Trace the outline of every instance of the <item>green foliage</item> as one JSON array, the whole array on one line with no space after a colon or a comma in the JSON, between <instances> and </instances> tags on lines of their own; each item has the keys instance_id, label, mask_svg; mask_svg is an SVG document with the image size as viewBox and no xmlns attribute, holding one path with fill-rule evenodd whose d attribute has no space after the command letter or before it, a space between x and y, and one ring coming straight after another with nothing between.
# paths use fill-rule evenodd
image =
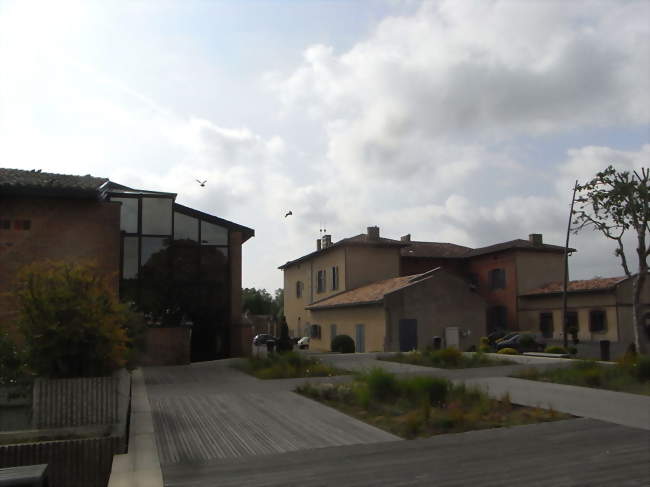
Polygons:
<instances>
[{"instance_id":1,"label":"green foliage","mask_svg":"<svg viewBox=\"0 0 650 487\"><path fill-rule=\"evenodd\" d=\"M650 381L650 355L640 355L637 357L636 368L636 372L637 378L641 381Z\"/></svg>"},{"instance_id":2,"label":"green foliage","mask_svg":"<svg viewBox=\"0 0 650 487\"><path fill-rule=\"evenodd\" d=\"M380 358L382 360L404 363L415 365L442 368L467 368L489 366L506 365L514 362L504 359L498 360L485 355L483 352L477 352L470 355L466 355L454 348L447 348L449 349L417 351L397 354Z\"/></svg>"},{"instance_id":3,"label":"green foliage","mask_svg":"<svg viewBox=\"0 0 650 487\"><path fill-rule=\"evenodd\" d=\"M497 352L498 354L509 355L519 355L520 353L519 351L513 348L504 348L502 349L501 349Z\"/></svg>"},{"instance_id":4,"label":"green foliage","mask_svg":"<svg viewBox=\"0 0 650 487\"><path fill-rule=\"evenodd\" d=\"M533 335L529 334L522 334L520 339L519 342L520 346L524 348L528 348L535 347L536 343L535 338Z\"/></svg>"},{"instance_id":5,"label":"green foliage","mask_svg":"<svg viewBox=\"0 0 650 487\"><path fill-rule=\"evenodd\" d=\"M462 384L455 385L446 379L428 376L418 376L399 378L380 369L375 369L366 373L357 375L353 383L341 384L321 383L298 386L297 392L322 401L341 410L406 438L412 438L440 433L457 432L470 430L561 419L567 417L551 411L513 406L507 394L499 400L492 399L482 390Z\"/></svg>"},{"instance_id":6,"label":"green foliage","mask_svg":"<svg viewBox=\"0 0 650 487\"><path fill-rule=\"evenodd\" d=\"M637 355L633 357L625 357L615 365L604 365L591 360L572 361L569 367L541 371L534 369L527 369L516 376L521 378L567 384L572 385L602 388L606 389L650 395L650 357L646 355Z\"/></svg>"},{"instance_id":7,"label":"green foliage","mask_svg":"<svg viewBox=\"0 0 650 487\"><path fill-rule=\"evenodd\" d=\"M332 340L331 345L331 349L333 352L346 353L355 353L355 345L354 341L350 336L346 335L336 335Z\"/></svg>"},{"instance_id":8,"label":"green foliage","mask_svg":"<svg viewBox=\"0 0 650 487\"><path fill-rule=\"evenodd\" d=\"M573 356L577 355L578 351L577 347L573 346L569 346L567 350L569 354L573 355Z\"/></svg>"},{"instance_id":9,"label":"green foliage","mask_svg":"<svg viewBox=\"0 0 650 487\"><path fill-rule=\"evenodd\" d=\"M28 373L26 363L26 358L24 352L18 347L16 343L6 332L0 331L0 386L15 384L26 378Z\"/></svg>"},{"instance_id":10,"label":"green foliage","mask_svg":"<svg viewBox=\"0 0 650 487\"><path fill-rule=\"evenodd\" d=\"M547 346L545 350L545 353L556 354L568 354L568 352L564 347L558 346Z\"/></svg>"},{"instance_id":11,"label":"green foliage","mask_svg":"<svg viewBox=\"0 0 650 487\"><path fill-rule=\"evenodd\" d=\"M308 357L296 352L285 352L287 353L271 354L264 358L252 357L245 360L240 366L241 369L261 379L272 379L305 377L323 377L343 374L345 371L340 370L323 363L316 359Z\"/></svg>"},{"instance_id":12,"label":"green foliage","mask_svg":"<svg viewBox=\"0 0 650 487\"><path fill-rule=\"evenodd\" d=\"M492 349L490 345L489 340L487 337L482 337L480 338L480 342L479 349L478 347L479 352L487 353L491 351Z\"/></svg>"},{"instance_id":13,"label":"green foliage","mask_svg":"<svg viewBox=\"0 0 650 487\"><path fill-rule=\"evenodd\" d=\"M293 341L290 339L288 326L285 317L281 315L280 322L280 335L278 343L278 350L281 352L287 352L293 350Z\"/></svg>"},{"instance_id":14,"label":"green foliage","mask_svg":"<svg viewBox=\"0 0 650 487\"><path fill-rule=\"evenodd\" d=\"M24 339L27 364L38 375L56 377L103 376L127 363L129 337L125 329L134 319L128 307L118 301L94 266L60 262L39 262L26 267L19 274L15 295L19 305L19 318L16 327Z\"/></svg>"},{"instance_id":15,"label":"green foliage","mask_svg":"<svg viewBox=\"0 0 650 487\"><path fill-rule=\"evenodd\" d=\"M398 395L398 388L397 381L394 375L378 367L374 367L369 371L362 375L362 381L366 383L368 388L370 399L373 401L385 401Z\"/></svg>"},{"instance_id":16,"label":"green foliage","mask_svg":"<svg viewBox=\"0 0 650 487\"><path fill-rule=\"evenodd\" d=\"M284 313L283 309L284 293L283 289L277 289L272 297L268 291L264 289L248 288L242 289L242 312L248 311L252 314L259 315L268 315L276 317L281 317Z\"/></svg>"}]
</instances>

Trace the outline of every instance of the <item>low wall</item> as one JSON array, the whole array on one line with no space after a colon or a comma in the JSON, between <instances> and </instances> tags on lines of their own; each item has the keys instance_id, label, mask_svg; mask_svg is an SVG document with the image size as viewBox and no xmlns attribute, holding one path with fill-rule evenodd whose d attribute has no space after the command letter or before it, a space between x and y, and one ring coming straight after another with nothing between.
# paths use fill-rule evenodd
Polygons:
<instances>
[{"instance_id":1,"label":"low wall","mask_svg":"<svg viewBox=\"0 0 650 487\"><path fill-rule=\"evenodd\" d=\"M51 487L86 486L105 487L108 482L113 456L125 452L127 447L127 426L131 384L131 375L122 369L110 377L67 379L38 379L34 386L33 424L39 426L31 430L4 432L0 437L0 468L47 463Z\"/></svg>"},{"instance_id":2,"label":"low wall","mask_svg":"<svg viewBox=\"0 0 650 487\"><path fill-rule=\"evenodd\" d=\"M115 436L108 437L42 442L0 446L0 468L48 463L49 487L103 487L107 485L112 463L113 455L121 450L125 439Z\"/></svg>"},{"instance_id":3,"label":"low wall","mask_svg":"<svg viewBox=\"0 0 650 487\"><path fill-rule=\"evenodd\" d=\"M169 327L167 328L147 328L145 338L145 351L141 354L139 362L143 366L180 365L186 365L190 363L191 336L191 328L185 327Z\"/></svg>"}]
</instances>

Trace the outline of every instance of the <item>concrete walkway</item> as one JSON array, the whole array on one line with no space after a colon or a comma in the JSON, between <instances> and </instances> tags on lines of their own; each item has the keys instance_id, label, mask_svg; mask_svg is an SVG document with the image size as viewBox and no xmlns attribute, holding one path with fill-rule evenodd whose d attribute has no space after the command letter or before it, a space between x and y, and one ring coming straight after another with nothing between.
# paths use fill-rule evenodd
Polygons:
<instances>
[{"instance_id":1,"label":"concrete walkway","mask_svg":"<svg viewBox=\"0 0 650 487\"><path fill-rule=\"evenodd\" d=\"M444 369L411 365L375 359L375 354L323 354L318 357L340 368L358 371L368 370L373 367L380 367L398 375L432 375L480 387L494 397L500 397L507 393L514 403L527 406L550 408L577 416L611 422L616 424L650 430L650 396L617 392L613 391L512 378L508 376L524 369L532 367L544 369L567 366L567 360L520 356L514 357L521 362L515 365L459 369Z\"/></svg>"}]
</instances>

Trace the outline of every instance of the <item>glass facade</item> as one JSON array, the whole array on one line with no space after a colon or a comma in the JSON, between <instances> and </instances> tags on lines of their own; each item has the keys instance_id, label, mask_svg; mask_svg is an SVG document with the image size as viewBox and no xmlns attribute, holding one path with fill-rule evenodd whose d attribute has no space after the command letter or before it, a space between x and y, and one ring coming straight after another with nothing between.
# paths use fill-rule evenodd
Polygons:
<instances>
[{"instance_id":1,"label":"glass facade","mask_svg":"<svg viewBox=\"0 0 650 487\"><path fill-rule=\"evenodd\" d=\"M230 290L230 270L228 244L229 230L208 220L206 215L190 211L178 211L171 198L154 198L143 195L135 197L120 196L110 198L122 203L121 215L122 241L122 267L120 293L123 300L133 301L141 311L145 313L151 326L178 326L182 323L192 322L192 361L207 360L229 356Z\"/></svg>"}]
</instances>

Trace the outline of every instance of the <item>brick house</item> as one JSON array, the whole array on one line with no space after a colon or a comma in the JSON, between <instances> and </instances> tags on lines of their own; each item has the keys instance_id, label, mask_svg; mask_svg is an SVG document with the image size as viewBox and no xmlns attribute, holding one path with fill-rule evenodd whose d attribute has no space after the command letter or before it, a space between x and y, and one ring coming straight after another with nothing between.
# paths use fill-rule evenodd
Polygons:
<instances>
[{"instance_id":1,"label":"brick house","mask_svg":"<svg viewBox=\"0 0 650 487\"><path fill-rule=\"evenodd\" d=\"M25 265L40 259L84 261L93 262L109 281L111 287L121 299L134 302L158 325L192 324L191 360L203 360L239 354L248 349L250 331L241 324L241 245L255 234L252 229L176 203L176 194L134 189L98 177L65 175L0 168L0 327L9 327L16 312L7 294L17 272ZM166 343L156 343L163 350Z\"/></svg>"}]
</instances>

